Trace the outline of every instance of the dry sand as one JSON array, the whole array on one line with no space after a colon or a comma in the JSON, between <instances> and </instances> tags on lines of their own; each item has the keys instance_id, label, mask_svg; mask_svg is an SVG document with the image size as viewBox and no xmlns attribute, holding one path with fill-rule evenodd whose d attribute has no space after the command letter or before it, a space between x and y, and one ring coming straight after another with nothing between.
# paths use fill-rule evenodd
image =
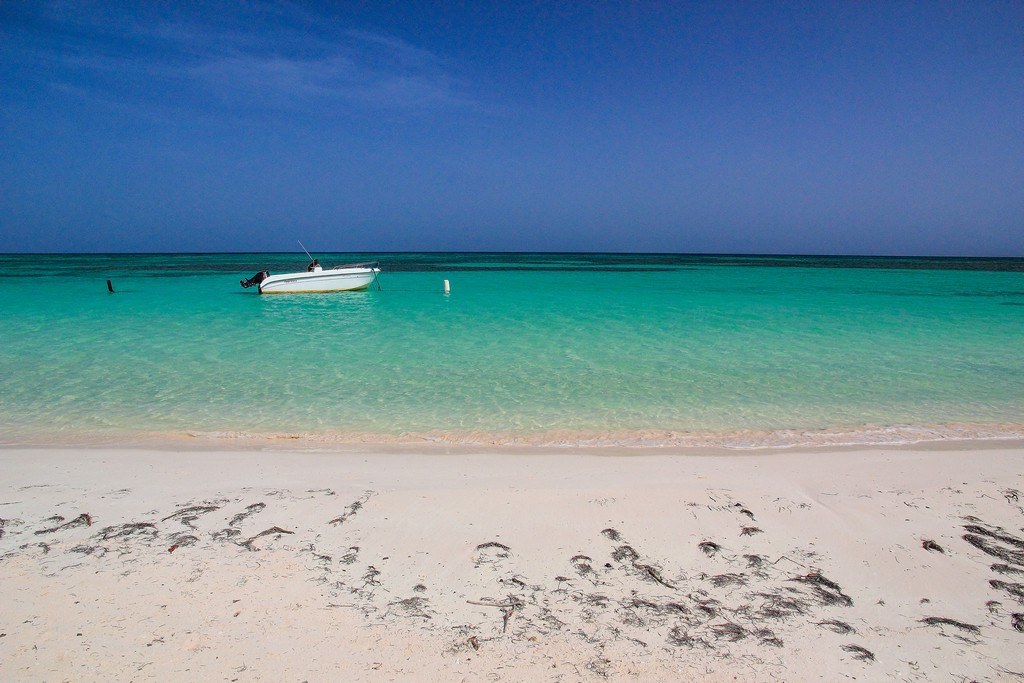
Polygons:
<instances>
[{"instance_id":1,"label":"dry sand","mask_svg":"<svg viewBox=\"0 0 1024 683\"><path fill-rule=\"evenodd\" d=\"M0 680L453 681L699 680L788 681L825 680L1024 681L1024 448L966 444L952 449L885 449L743 454L409 453L0 449Z\"/></svg>"}]
</instances>

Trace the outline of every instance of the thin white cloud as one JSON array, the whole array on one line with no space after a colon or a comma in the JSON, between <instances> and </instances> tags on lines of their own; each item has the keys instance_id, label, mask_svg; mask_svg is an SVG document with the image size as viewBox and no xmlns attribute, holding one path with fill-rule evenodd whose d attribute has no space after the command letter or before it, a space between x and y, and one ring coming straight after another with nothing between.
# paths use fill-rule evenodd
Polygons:
<instances>
[{"instance_id":1,"label":"thin white cloud","mask_svg":"<svg viewBox=\"0 0 1024 683\"><path fill-rule=\"evenodd\" d=\"M345 35L363 43L377 46L397 57L406 63L423 67L430 66L440 66L444 63L438 56L428 51L414 46L402 40L366 31L354 30L345 31Z\"/></svg>"},{"instance_id":2,"label":"thin white cloud","mask_svg":"<svg viewBox=\"0 0 1024 683\"><path fill-rule=\"evenodd\" d=\"M477 104L447 62L429 51L391 36L334 26L286 5L272 7L272 17L267 21L267 7L240 11L257 13L258 17L155 16L149 11L127 16L105 16L84 6L59 3L52 11L40 13L34 38L25 41L25 49L38 61L58 67L57 83L74 83L83 91L92 90L98 98L151 98L156 90L164 94L163 101L211 100L237 109L272 109L341 112L348 108L410 111L475 108ZM239 30L240 21L259 18L256 30ZM59 42L44 40L49 35L60 35Z\"/></svg>"},{"instance_id":3,"label":"thin white cloud","mask_svg":"<svg viewBox=\"0 0 1024 683\"><path fill-rule=\"evenodd\" d=\"M400 109L472 107L473 103L466 95L457 91L451 78L442 70L421 68L397 68L352 49L340 49L324 56L309 57L239 52L225 56L211 56L190 68L190 76L210 92L239 104L247 102L291 109L311 105L360 105L386 109Z\"/></svg>"}]
</instances>

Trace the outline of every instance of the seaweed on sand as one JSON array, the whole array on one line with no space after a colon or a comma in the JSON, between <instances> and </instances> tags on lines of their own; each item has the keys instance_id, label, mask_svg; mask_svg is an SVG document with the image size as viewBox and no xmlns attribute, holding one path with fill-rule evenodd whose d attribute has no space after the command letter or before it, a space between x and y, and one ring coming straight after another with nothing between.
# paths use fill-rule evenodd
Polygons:
<instances>
[{"instance_id":1,"label":"seaweed on sand","mask_svg":"<svg viewBox=\"0 0 1024 683\"><path fill-rule=\"evenodd\" d=\"M228 526L237 528L249 517L262 511L267 505L261 501L247 506L244 511L236 514L230 521Z\"/></svg>"},{"instance_id":2,"label":"seaweed on sand","mask_svg":"<svg viewBox=\"0 0 1024 683\"><path fill-rule=\"evenodd\" d=\"M577 600L589 606L595 607L606 608L609 603L609 598L602 594L594 593L580 596L574 596L573 599Z\"/></svg>"},{"instance_id":3,"label":"seaweed on sand","mask_svg":"<svg viewBox=\"0 0 1024 683\"><path fill-rule=\"evenodd\" d=\"M600 678L610 678L612 661L604 657L598 657L586 664L585 668Z\"/></svg>"},{"instance_id":4,"label":"seaweed on sand","mask_svg":"<svg viewBox=\"0 0 1024 683\"><path fill-rule=\"evenodd\" d=\"M81 544L71 548L70 552L79 553L85 555L91 555L98 552L100 558L107 553L107 549L102 546L93 546Z\"/></svg>"},{"instance_id":5,"label":"seaweed on sand","mask_svg":"<svg viewBox=\"0 0 1024 683\"><path fill-rule=\"evenodd\" d=\"M703 552L710 557L714 555L721 550L721 546L713 541L705 540L698 544L699 549Z\"/></svg>"},{"instance_id":6,"label":"seaweed on sand","mask_svg":"<svg viewBox=\"0 0 1024 683\"><path fill-rule=\"evenodd\" d=\"M68 522L49 528L35 531L35 535L47 534L65 530L81 526L91 526L93 521L91 515L87 513L81 513L80 515ZM50 518L60 522L65 518L58 516L54 518Z\"/></svg>"},{"instance_id":7,"label":"seaweed on sand","mask_svg":"<svg viewBox=\"0 0 1024 683\"><path fill-rule=\"evenodd\" d=\"M851 598L843 593L839 585L823 576L817 572L810 572L810 573L789 579L789 581L794 581L810 586L813 592L820 602L825 605L838 604L845 606L852 606L853 602Z\"/></svg>"},{"instance_id":8,"label":"seaweed on sand","mask_svg":"<svg viewBox=\"0 0 1024 683\"><path fill-rule=\"evenodd\" d=\"M705 615L710 618L717 617L719 609L721 605L719 601L712 598L707 598L705 599L700 599L696 600L696 608Z\"/></svg>"},{"instance_id":9,"label":"seaweed on sand","mask_svg":"<svg viewBox=\"0 0 1024 683\"><path fill-rule=\"evenodd\" d=\"M591 563L593 559L588 556L579 554L572 557L570 561L577 573L581 576L586 576L589 574L595 574L594 570Z\"/></svg>"},{"instance_id":10,"label":"seaweed on sand","mask_svg":"<svg viewBox=\"0 0 1024 683\"><path fill-rule=\"evenodd\" d=\"M509 558L511 553L510 547L502 543L495 541L483 543L476 546L478 554L473 563L478 567L484 564L494 564L501 560Z\"/></svg>"},{"instance_id":11,"label":"seaweed on sand","mask_svg":"<svg viewBox=\"0 0 1024 683\"><path fill-rule=\"evenodd\" d=\"M369 565L363 577L364 582L363 587L370 586L379 586L380 582L376 578L381 575L381 571L372 565Z\"/></svg>"},{"instance_id":12,"label":"seaweed on sand","mask_svg":"<svg viewBox=\"0 0 1024 683\"><path fill-rule=\"evenodd\" d=\"M964 631L976 634L980 632L980 627L944 617L925 617L919 621L927 625L934 626L949 625Z\"/></svg>"},{"instance_id":13,"label":"seaweed on sand","mask_svg":"<svg viewBox=\"0 0 1024 683\"><path fill-rule=\"evenodd\" d=\"M659 569L649 564L638 562L640 556L635 549L628 545L623 545L616 548L612 554L612 559L619 563L626 564L642 579L651 581L672 589L676 587L663 578Z\"/></svg>"},{"instance_id":14,"label":"seaweed on sand","mask_svg":"<svg viewBox=\"0 0 1024 683\"><path fill-rule=\"evenodd\" d=\"M346 507L347 512L344 513L333 519L329 520L328 524L342 524L357 513L370 498L374 495L374 491L366 491L361 497Z\"/></svg>"},{"instance_id":15,"label":"seaweed on sand","mask_svg":"<svg viewBox=\"0 0 1024 683\"><path fill-rule=\"evenodd\" d=\"M855 659L863 661L873 662L875 659L875 655L870 651L856 644L849 644L842 646L842 649L853 654Z\"/></svg>"},{"instance_id":16,"label":"seaweed on sand","mask_svg":"<svg viewBox=\"0 0 1024 683\"><path fill-rule=\"evenodd\" d=\"M633 566L636 571L643 577L651 581L671 589L675 589L675 586L664 579L658 569L648 564L634 563Z\"/></svg>"},{"instance_id":17,"label":"seaweed on sand","mask_svg":"<svg viewBox=\"0 0 1024 683\"><path fill-rule=\"evenodd\" d=\"M757 595L766 600L757 611L757 616L761 618L769 619L785 619L797 615L806 614L807 602L790 596L785 596L775 593L761 593Z\"/></svg>"},{"instance_id":18,"label":"seaweed on sand","mask_svg":"<svg viewBox=\"0 0 1024 683\"><path fill-rule=\"evenodd\" d=\"M413 617L431 620L431 611L429 608L429 601L426 597L415 596L389 603L388 608L400 613L406 617Z\"/></svg>"},{"instance_id":19,"label":"seaweed on sand","mask_svg":"<svg viewBox=\"0 0 1024 683\"><path fill-rule=\"evenodd\" d=\"M612 559L618 562L635 562L639 557L639 555L635 549L628 545L622 545L615 549L612 554Z\"/></svg>"},{"instance_id":20,"label":"seaweed on sand","mask_svg":"<svg viewBox=\"0 0 1024 683\"><path fill-rule=\"evenodd\" d=\"M1024 604L1024 583L1012 583L996 579L991 579L989 583L991 587L998 590L1001 589L1011 594L1022 604Z\"/></svg>"},{"instance_id":21,"label":"seaweed on sand","mask_svg":"<svg viewBox=\"0 0 1024 683\"><path fill-rule=\"evenodd\" d=\"M708 580L716 587L735 586L741 586L746 585L747 581L743 574L727 573L713 576Z\"/></svg>"},{"instance_id":22,"label":"seaweed on sand","mask_svg":"<svg viewBox=\"0 0 1024 683\"><path fill-rule=\"evenodd\" d=\"M719 624L712 625L711 629L716 638L724 638L732 642L736 642L743 639L747 636L747 631L741 626L732 622L726 622Z\"/></svg>"},{"instance_id":23,"label":"seaweed on sand","mask_svg":"<svg viewBox=\"0 0 1024 683\"><path fill-rule=\"evenodd\" d=\"M134 522L113 526L108 526L101 530L97 536L103 540L108 540L116 538L121 538L144 532L153 536L157 535L155 523L146 522Z\"/></svg>"},{"instance_id":24,"label":"seaweed on sand","mask_svg":"<svg viewBox=\"0 0 1024 683\"><path fill-rule=\"evenodd\" d=\"M509 622L515 611L522 609L524 605L523 601L520 597L509 593L505 602L499 602L488 599L477 601L467 601L471 604L501 608L503 619L502 633L506 633Z\"/></svg>"},{"instance_id":25,"label":"seaweed on sand","mask_svg":"<svg viewBox=\"0 0 1024 683\"><path fill-rule=\"evenodd\" d=\"M753 568L761 567L764 562L764 558L758 555L754 554L746 554L742 557L747 560L747 566Z\"/></svg>"},{"instance_id":26,"label":"seaweed on sand","mask_svg":"<svg viewBox=\"0 0 1024 683\"><path fill-rule=\"evenodd\" d=\"M482 550L490 548L497 548L504 551L510 551L510 547L501 543L494 541L485 543L476 546L476 550Z\"/></svg>"},{"instance_id":27,"label":"seaweed on sand","mask_svg":"<svg viewBox=\"0 0 1024 683\"><path fill-rule=\"evenodd\" d=\"M295 533L292 531L286 530L278 526L274 526L263 531L257 534L243 542L239 542L238 545L245 548L250 551L255 551L258 549L253 546L253 544L256 540L262 537L270 535L293 534Z\"/></svg>"},{"instance_id":28,"label":"seaweed on sand","mask_svg":"<svg viewBox=\"0 0 1024 683\"><path fill-rule=\"evenodd\" d=\"M198 519L199 515L207 514L221 508L217 505L201 505L197 506L191 506L174 512L161 520L164 521L177 518L183 525L192 526L192 522Z\"/></svg>"},{"instance_id":29,"label":"seaweed on sand","mask_svg":"<svg viewBox=\"0 0 1024 683\"><path fill-rule=\"evenodd\" d=\"M973 546L992 556L1010 564L1019 565L1024 565L1024 540L1018 538L1005 532L1001 529L994 530L975 524L968 524L963 527L968 532L961 537Z\"/></svg>"},{"instance_id":30,"label":"seaweed on sand","mask_svg":"<svg viewBox=\"0 0 1024 683\"><path fill-rule=\"evenodd\" d=\"M847 623L837 620L825 620L817 623L817 625L830 630L836 633L845 634L856 633L855 629Z\"/></svg>"},{"instance_id":31,"label":"seaweed on sand","mask_svg":"<svg viewBox=\"0 0 1024 683\"><path fill-rule=\"evenodd\" d=\"M184 547L188 547L196 544L200 540L196 537L186 532L178 532L168 536L168 540L172 541L173 545L177 548Z\"/></svg>"},{"instance_id":32,"label":"seaweed on sand","mask_svg":"<svg viewBox=\"0 0 1024 683\"><path fill-rule=\"evenodd\" d=\"M672 645L690 647L690 648L701 647L705 649L711 649L710 644L702 638L693 636L684 628L680 626L676 626L671 628L667 636L668 642Z\"/></svg>"}]
</instances>

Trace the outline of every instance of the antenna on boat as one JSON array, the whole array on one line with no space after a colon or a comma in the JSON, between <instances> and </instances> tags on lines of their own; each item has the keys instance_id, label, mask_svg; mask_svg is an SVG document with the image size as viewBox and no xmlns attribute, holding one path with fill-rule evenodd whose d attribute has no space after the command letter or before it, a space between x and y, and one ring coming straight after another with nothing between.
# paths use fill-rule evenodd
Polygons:
<instances>
[{"instance_id":1,"label":"antenna on boat","mask_svg":"<svg viewBox=\"0 0 1024 683\"><path fill-rule=\"evenodd\" d=\"M300 245L300 246L310 259L312 262L313 258L309 253L301 242L300 240L297 240Z\"/></svg>"}]
</instances>

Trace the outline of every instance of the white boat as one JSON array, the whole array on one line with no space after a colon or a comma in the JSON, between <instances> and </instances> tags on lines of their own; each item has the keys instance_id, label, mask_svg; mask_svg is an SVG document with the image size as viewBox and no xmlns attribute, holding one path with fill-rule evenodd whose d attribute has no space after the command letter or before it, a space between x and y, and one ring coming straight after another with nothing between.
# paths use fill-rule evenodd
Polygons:
<instances>
[{"instance_id":1,"label":"white boat","mask_svg":"<svg viewBox=\"0 0 1024 683\"><path fill-rule=\"evenodd\" d=\"M359 290L367 289L375 280L380 270L376 262L341 265L328 269L323 269L315 259L306 272L285 273L272 275L266 271L262 271L247 280L241 280L241 286L246 288L256 285L260 294L295 293L312 293Z\"/></svg>"}]
</instances>

